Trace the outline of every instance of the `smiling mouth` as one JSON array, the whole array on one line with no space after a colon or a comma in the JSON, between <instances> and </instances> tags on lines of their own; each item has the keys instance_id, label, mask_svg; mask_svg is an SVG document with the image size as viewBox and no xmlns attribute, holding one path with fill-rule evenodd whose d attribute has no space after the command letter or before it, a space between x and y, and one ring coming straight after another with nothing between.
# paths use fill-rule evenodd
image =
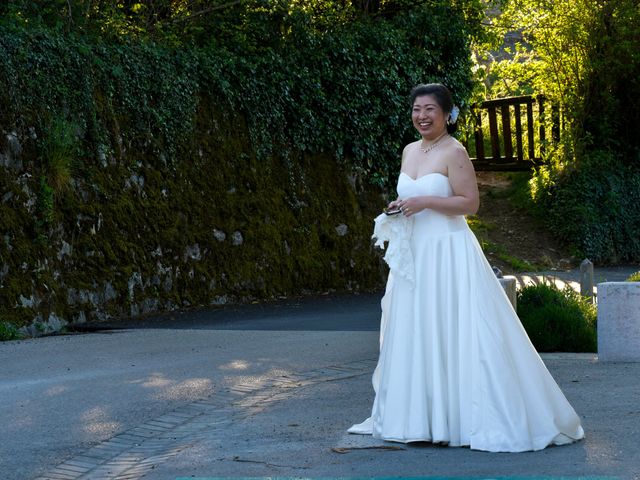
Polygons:
<instances>
[{"instance_id":1,"label":"smiling mouth","mask_svg":"<svg viewBox=\"0 0 640 480\"><path fill-rule=\"evenodd\" d=\"M429 122L418 122L419 126L425 128L431 126L431 123Z\"/></svg>"}]
</instances>

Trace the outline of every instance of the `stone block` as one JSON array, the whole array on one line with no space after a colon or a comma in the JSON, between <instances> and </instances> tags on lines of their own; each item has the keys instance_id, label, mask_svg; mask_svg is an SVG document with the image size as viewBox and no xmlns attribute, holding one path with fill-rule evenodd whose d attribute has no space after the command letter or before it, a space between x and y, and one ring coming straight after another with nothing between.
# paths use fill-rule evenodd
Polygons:
<instances>
[{"instance_id":1,"label":"stone block","mask_svg":"<svg viewBox=\"0 0 640 480\"><path fill-rule=\"evenodd\" d=\"M598 356L600 362L640 362L640 282L605 282L597 284L598 316Z\"/></svg>"},{"instance_id":2,"label":"stone block","mask_svg":"<svg viewBox=\"0 0 640 480\"><path fill-rule=\"evenodd\" d=\"M508 275L498 278L498 279L515 311L516 310L517 302L516 288L517 284L516 277Z\"/></svg>"}]
</instances>

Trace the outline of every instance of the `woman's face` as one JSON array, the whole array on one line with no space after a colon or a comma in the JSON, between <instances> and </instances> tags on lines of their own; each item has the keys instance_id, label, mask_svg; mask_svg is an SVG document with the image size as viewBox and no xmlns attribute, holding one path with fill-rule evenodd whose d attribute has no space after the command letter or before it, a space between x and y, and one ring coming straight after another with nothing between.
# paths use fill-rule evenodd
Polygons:
<instances>
[{"instance_id":1,"label":"woman's face","mask_svg":"<svg viewBox=\"0 0 640 480\"><path fill-rule=\"evenodd\" d=\"M446 130L446 120L445 113L437 102L434 96L430 95L416 96L412 109L412 121L414 126L423 138L428 139L434 139L442 135Z\"/></svg>"}]
</instances>

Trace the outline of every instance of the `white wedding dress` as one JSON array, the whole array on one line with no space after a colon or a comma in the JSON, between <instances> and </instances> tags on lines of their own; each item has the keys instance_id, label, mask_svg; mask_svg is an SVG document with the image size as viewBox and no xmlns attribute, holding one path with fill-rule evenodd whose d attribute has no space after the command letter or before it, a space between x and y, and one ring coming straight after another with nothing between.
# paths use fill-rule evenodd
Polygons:
<instances>
[{"instance_id":1,"label":"white wedding dress","mask_svg":"<svg viewBox=\"0 0 640 480\"><path fill-rule=\"evenodd\" d=\"M430 210L425 210L407 219L401 215L377 217L374 235L380 246L385 239L389 241L385 257L391 268L383 300L379 360L373 376L375 395L371 418L349 429L349 433L368 434L384 440L400 442L426 441L495 452L516 452L542 449L551 444L566 444L582 438L584 434L579 418L546 368L530 341L500 284L463 216L449 216ZM446 175L433 173L414 179L401 172L397 188L400 199L420 195L451 196L453 192Z\"/></svg>"}]
</instances>

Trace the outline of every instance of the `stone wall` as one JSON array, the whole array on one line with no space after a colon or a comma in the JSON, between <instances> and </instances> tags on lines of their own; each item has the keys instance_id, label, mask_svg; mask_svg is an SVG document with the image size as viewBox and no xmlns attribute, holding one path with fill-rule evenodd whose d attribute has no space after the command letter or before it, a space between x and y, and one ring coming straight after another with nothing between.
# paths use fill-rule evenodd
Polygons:
<instances>
[{"instance_id":1,"label":"stone wall","mask_svg":"<svg viewBox=\"0 0 640 480\"><path fill-rule=\"evenodd\" d=\"M0 190L0 337L5 322L34 332L56 330L66 323L139 315L168 310L334 290L353 291L380 288L385 268L371 244L372 221L385 203L381 187L394 179L403 145L415 138L406 103L411 86L428 79L440 79L452 88L456 102L464 106L472 90L468 40L474 28L456 6L418 10L401 17L319 31L302 23L271 46L258 43L180 47L137 39L101 39L28 24L0 24ZM444 17L446 22L425 22Z\"/></svg>"},{"instance_id":2,"label":"stone wall","mask_svg":"<svg viewBox=\"0 0 640 480\"><path fill-rule=\"evenodd\" d=\"M241 118L201 122L176 163L170 164L159 155L106 154L78 159L55 177L44 183L31 129L25 128L23 133L0 128L0 222L3 237L0 242L0 321L10 322L31 333L56 331L66 324L145 314L203 305L213 305L333 290L352 292L380 287L385 270L371 245L372 220L384 204L382 192L344 168L342 163L327 155L295 154L258 161Z\"/></svg>"}]
</instances>

